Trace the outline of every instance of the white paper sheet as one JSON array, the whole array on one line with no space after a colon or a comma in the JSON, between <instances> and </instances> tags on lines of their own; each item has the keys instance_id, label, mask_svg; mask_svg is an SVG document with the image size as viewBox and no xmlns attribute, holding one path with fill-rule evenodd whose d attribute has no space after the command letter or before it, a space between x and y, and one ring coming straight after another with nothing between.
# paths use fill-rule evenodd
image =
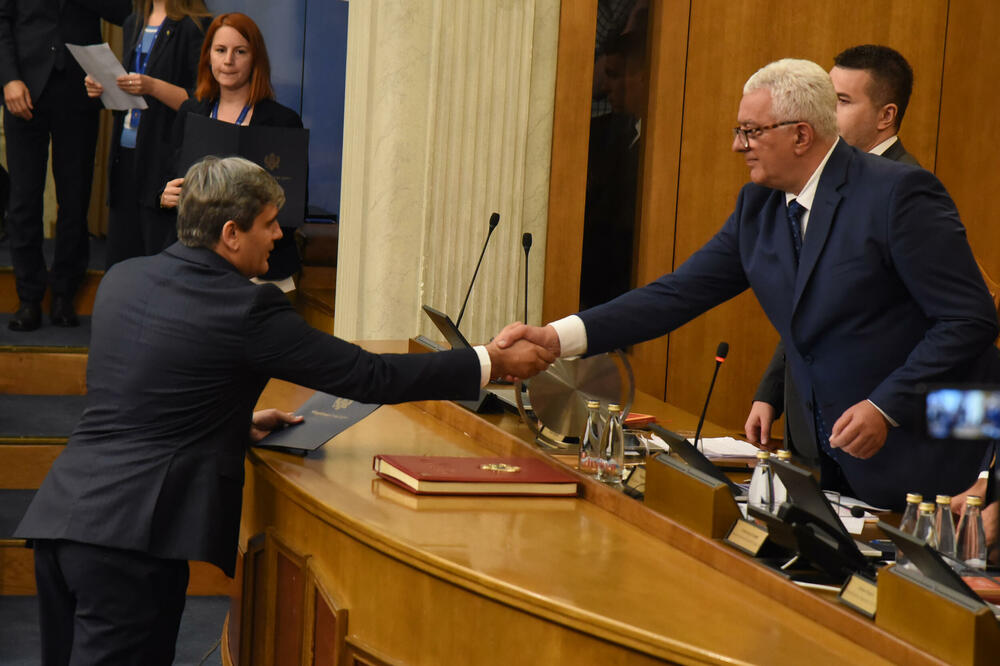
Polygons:
<instances>
[{"instance_id":1,"label":"white paper sheet","mask_svg":"<svg viewBox=\"0 0 1000 666\"><path fill-rule=\"evenodd\" d=\"M704 453L709 457L755 457L758 449L748 442L730 437L716 437L714 438L701 438L700 444Z\"/></svg>"},{"instance_id":2,"label":"white paper sheet","mask_svg":"<svg viewBox=\"0 0 1000 666\"><path fill-rule=\"evenodd\" d=\"M121 90L117 84L117 78L128 73L111 50L107 42L100 44L81 46L83 45L66 44L67 48L80 65L87 75L101 84L103 88L101 99L105 107L114 110L145 109L149 107L141 95L131 95Z\"/></svg>"}]
</instances>

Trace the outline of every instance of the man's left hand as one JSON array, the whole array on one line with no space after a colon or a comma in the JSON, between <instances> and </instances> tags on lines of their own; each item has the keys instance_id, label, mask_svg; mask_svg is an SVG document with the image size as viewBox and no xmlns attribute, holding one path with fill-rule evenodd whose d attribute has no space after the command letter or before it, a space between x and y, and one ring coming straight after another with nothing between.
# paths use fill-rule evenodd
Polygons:
<instances>
[{"instance_id":1,"label":"man's left hand","mask_svg":"<svg viewBox=\"0 0 1000 666\"><path fill-rule=\"evenodd\" d=\"M883 415L869 401L865 400L854 405L844 412L834 425L830 442L831 447L840 449L852 456L862 459L867 459L875 455L884 445L888 432L888 425Z\"/></svg>"},{"instance_id":2,"label":"man's left hand","mask_svg":"<svg viewBox=\"0 0 1000 666\"><path fill-rule=\"evenodd\" d=\"M254 412L250 432L250 438L253 443L259 442L267 436L272 431L288 425L296 424L303 421L303 417L289 412L285 412L272 408Z\"/></svg>"}]
</instances>

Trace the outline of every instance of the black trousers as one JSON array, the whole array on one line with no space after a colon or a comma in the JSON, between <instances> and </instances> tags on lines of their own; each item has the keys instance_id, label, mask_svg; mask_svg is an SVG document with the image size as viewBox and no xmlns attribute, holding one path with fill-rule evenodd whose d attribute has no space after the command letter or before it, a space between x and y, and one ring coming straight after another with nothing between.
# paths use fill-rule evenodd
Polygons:
<instances>
[{"instance_id":1,"label":"black trousers","mask_svg":"<svg viewBox=\"0 0 1000 666\"><path fill-rule=\"evenodd\" d=\"M149 205L140 199L138 171L149 166L136 163L134 149L119 147L117 153L117 162L111 172L111 187L106 268L126 259L157 254L177 241L176 212Z\"/></svg>"},{"instance_id":2,"label":"black trousers","mask_svg":"<svg viewBox=\"0 0 1000 666\"><path fill-rule=\"evenodd\" d=\"M147 666L172 664L180 621L184 606L189 573L187 561L156 558L144 553L62 540L38 540L34 543L36 580L38 589L43 666L97 664Z\"/></svg>"},{"instance_id":3,"label":"black trousers","mask_svg":"<svg viewBox=\"0 0 1000 666\"><path fill-rule=\"evenodd\" d=\"M7 159L11 186L7 224L18 298L25 302L40 302L49 281L54 294L73 298L87 267L89 252L87 221L98 127L98 106L87 98L81 81L67 76L65 72L54 70L41 95L34 102L33 117L29 120L18 118L5 109L4 120ZM43 229L43 199L50 138L52 149L52 164L58 206L55 253L50 275L47 271L42 251Z\"/></svg>"}]
</instances>

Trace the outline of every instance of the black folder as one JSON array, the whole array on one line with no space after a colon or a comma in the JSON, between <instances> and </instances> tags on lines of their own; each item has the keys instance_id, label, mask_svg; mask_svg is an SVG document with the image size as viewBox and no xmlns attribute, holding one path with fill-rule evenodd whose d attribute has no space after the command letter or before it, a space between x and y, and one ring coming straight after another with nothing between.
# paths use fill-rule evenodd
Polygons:
<instances>
[{"instance_id":1,"label":"black folder","mask_svg":"<svg viewBox=\"0 0 1000 666\"><path fill-rule=\"evenodd\" d=\"M304 421L300 424L294 425L272 432L256 445L263 448L270 448L302 455L317 449L338 434L361 420L377 409L380 405L363 403L318 391L294 413L304 416Z\"/></svg>"},{"instance_id":2,"label":"black folder","mask_svg":"<svg viewBox=\"0 0 1000 666\"><path fill-rule=\"evenodd\" d=\"M178 165L181 173L185 173L195 162L208 155L223 157L238 156L246 158L267 170L283 188L286 200L278 218L282 227L296 227L301 225L305 217L308 170L308 152L309 130L297 128L254 126L241 126L190 113L185 121L185 132Z\"/></svg>"}]
</instances>

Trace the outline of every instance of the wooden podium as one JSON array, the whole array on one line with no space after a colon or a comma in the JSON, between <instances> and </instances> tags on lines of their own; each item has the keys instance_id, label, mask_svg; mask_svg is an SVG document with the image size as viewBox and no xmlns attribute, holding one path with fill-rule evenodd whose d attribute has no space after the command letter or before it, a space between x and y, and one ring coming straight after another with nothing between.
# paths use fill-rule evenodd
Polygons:
<instances>
[{"instance_id":1,"label":"wooden podium","mask_svg":"<svg viewBox=\"0 0 1000 666\"><path fill-rule=\"evenodd\" d=\"M530 442L530 430L513 414L478 416L446 401L383 407L306 459L256 448L248 455L238 581L222 645L225 664L627 664L698 663L836 664L939 663L934 657L833 601L792 584L741 553L582 475L580 498L420 497L378 480L370 468L375 454L539 456L562 466ZM695 417L641 394L633 407L679 429L695 425ZM275 381L267 388L259 406L294 409L312 394L306 389ZM375 351L406 350L401 343Z\"/></svg>"}]
</instances>

